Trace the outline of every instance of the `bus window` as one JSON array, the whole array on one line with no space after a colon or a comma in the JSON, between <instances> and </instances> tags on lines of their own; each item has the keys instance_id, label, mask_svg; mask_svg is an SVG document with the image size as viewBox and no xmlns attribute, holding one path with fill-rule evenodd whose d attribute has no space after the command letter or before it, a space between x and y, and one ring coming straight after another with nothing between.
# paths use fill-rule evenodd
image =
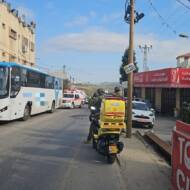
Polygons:
<instances>
[{"instance_id":1,"label":"bus window","mask_svg":"<svg viewBox=\"0 0 190 190\"><path fill-rule=\"evenodd\" d=\"M22 68L21 71L21 86L25 86L23 87L27 86L27 70L24 68Z\"/></svg>"},{"instance_id":2,"label":"bus window","mask_svg":"<svg viewBox=\"0 0 190 190\"><path fill-rule=\"evenodd\" d=\"M40 88L40 73L38 73L34 71L28 70L27 85L29 87L35 87Z\"/></svg>"},{"instance_id":3,"label":"bus window","mask_svg":"<svg viewBox=\"0 0 190 190\"><path fill-rule=\"evenodd\" d=\"M40 74L40 86L41 88L45 88L45 81L46 75L44 74Z\"/></svg>"},{"instance_id":4,"label":"bus window","mask_svg":"<svg viewBox=\"0 0 190 190\"><path fill-rule=\"evenodd\" d=\"M54 78L50 76L46 76L45 81L45 88L52 89L54 88Z\"/></svg>"},{"instance_id":5,"label":"bus window","mask_svg":"<svg viewBox=\"0 0 190 190\"><path fill-rule=\"evenodd\" d=\"M18 67L12 67L11 76L11 95L10 93L11 98L12 98L16 97L18 93L20 90L21 85L20 68Z\"/></svg>"}]
</instances>

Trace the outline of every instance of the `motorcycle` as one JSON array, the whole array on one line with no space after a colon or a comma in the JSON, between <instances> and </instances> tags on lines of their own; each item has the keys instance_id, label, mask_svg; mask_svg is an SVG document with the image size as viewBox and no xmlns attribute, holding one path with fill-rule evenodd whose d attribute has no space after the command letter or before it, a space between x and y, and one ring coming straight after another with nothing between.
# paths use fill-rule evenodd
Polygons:
<instances>
[{"instance_id":1,"label":"motorcycle","mask_svg":"<svg viewBox=\"0 0 190 190\"><path fill-rule=\"evenodd\" d=\"M93 125L93 137L92 144L93 148L97 150L97 152L105 156L106 156L107 160L108 163L113 164L117 158L117 154L121 153L124 147L124 144L120 141L120 137L122 130L126 127L125 120L125 102L121 98L107 97L108 98L104 98L102 102L101 111L98 113L95 107L91 107L91 125Z\"/></svg>"}]
</instances>

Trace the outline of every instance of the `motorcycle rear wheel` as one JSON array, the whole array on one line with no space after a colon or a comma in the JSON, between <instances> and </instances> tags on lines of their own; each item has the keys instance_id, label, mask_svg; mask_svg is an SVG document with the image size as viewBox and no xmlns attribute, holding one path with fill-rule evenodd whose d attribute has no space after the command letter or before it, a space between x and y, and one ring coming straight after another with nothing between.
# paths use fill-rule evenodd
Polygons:
<instances>
[{"instance_id":1,"label":"motorcycle rear wheel","mask_svg":"<svg viewBox=\"0 0 190 190\"><path fill-rule=\"evenodd\" d=\"M116 159L116 155L108 155L107 157L107 161L109 164L113 164L114 163Z\"/></svg>"},{"instance_id":2,"label":"motorcycle rear wheel","mask_svg":"<svg viewBox=\"0 0 190 190\"><path fill-rule=\"evenodd\" d=\"M93 149L97 150L97 144L94 138L92 140L92 145Z\"/></svg>"}]
</instances>

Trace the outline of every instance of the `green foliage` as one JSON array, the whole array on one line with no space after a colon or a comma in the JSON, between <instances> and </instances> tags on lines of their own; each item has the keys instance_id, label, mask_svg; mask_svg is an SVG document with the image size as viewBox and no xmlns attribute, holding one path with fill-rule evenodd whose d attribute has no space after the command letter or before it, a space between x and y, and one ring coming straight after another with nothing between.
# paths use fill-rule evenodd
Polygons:
<instances>
[{"instance_id":1,"label":"green foliage","mask_svg":"<svg viewBox=\"0 0 190 190\"><path fill-rule=\"evenodd\" d=\"M183 122L190 124L190 103L184 102L182 108L181 118Z\"/></svg>"},{"instance_id":2,"label":"green foliage","mask_svg":"<svg viewBox=\"0 0 190 190\"><path fill-rule=\"evenodd\" d=\"M129 49L126 49L122 58L122 63L120 67L120 73L121 77L120 78L120 82L127 81L128 81L128 77L126 73L125 74L124 65L125 67L128 63L128 57ZM136 54L134 50L134 63L137 69L133 72L135 73L138 72L139 68L138 69L136 58Z\"/></svg>"}]
</instances>

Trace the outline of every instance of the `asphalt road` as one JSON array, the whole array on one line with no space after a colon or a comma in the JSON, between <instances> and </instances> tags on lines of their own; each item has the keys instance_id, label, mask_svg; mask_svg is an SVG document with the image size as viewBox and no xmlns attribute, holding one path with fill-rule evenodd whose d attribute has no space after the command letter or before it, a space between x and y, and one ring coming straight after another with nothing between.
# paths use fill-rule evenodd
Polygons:
<instances>
[{"instance_id":1,"label":"asphalt road","mask_svg":"<svg viewBox=\"0 0 190 190\"><path fill-rule=\"evenodd\" d=\"M83 109L69 110L58 110L52 114L47 113L32 117L31 119L25 122L20 121L16 121L0 124L0 190L81 190L127 190L126 185L118 164L108 165L103 157L99 155L88 145L83 144L83 141L87 136L89 124L88 119L88 110L84 108Z\"/></svg>"}]
</instances>

